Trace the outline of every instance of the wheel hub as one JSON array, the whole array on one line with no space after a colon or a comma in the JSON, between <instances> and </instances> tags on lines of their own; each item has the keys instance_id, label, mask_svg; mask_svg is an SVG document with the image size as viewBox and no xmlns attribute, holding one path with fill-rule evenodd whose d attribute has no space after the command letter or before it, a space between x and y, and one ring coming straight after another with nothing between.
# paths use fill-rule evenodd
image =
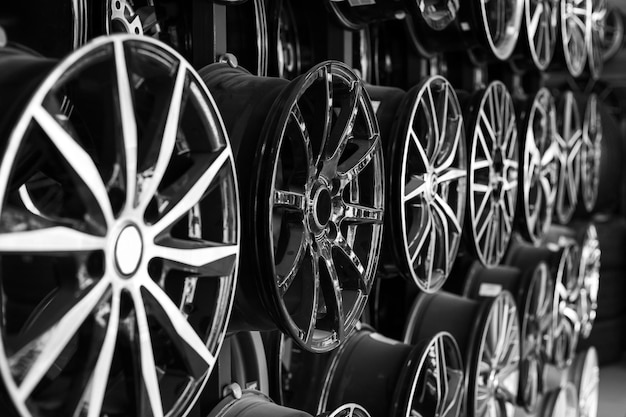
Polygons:
<instances>
[{"instance_id":1,"label":"wheel hub","mask_svg":"<svg viewBox=\"0 0 626 417\"><path fill-rule=\"evenodd\" d=\"M138 228L134 225L128 225L122 229L117 238L114 253L116 266L123 276L127 278L136 272L142 258L143 246L141 235Z\"/></svg>"},{"instance_id":2,"label":"wheel hub","mask_svg":"<svg viewBox=\"0 0 626 417\"><path fill-rule=\"evenodd\" d=\"M330 220L332 213L332 197L329 189L323 184L318 184L313 190L311 200L311 215L315 228L319 231L325 228Z\"/></svg>"},{"instance_id":3,"label":"wheel hub","mask_svg":"<svg viewBox=\"0 0 626 417\"><path fill-rule=\"evenodd\" d=\"M427 185L425 194L426 200L430 202L434 200L438 193L438 180L436 172L432 172L427 174L425 179Z\"/></svg>"}]
</instances>

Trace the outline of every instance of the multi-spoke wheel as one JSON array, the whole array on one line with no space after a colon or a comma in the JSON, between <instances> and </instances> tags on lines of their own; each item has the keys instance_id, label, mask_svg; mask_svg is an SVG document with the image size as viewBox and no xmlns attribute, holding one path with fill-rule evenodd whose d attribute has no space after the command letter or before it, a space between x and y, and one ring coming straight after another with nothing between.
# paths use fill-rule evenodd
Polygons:
<instances>
[{"instance_id":1,"label":"multi-spoke wheel","mask_svg":"<svg viewBox=\"0 0 626 417\"><path fill-rule=\"evenodd\" d=\"M478 99L478 104L471 108L471 126L467 133L470 135L469 164L469 218L465 220L469 226L470 243L479 260L486 265L497 265L504 255L512 234L517 195L518 179L518 163L517 122L513 102L505 86L497 80L488 86Z\"/></svg>"},{"instance_id":2,"label":"multi-spoke wheel","mask_svg":"<svg viewBox=\"0 0 626 417\"><path fill-rule=\"evenodd\" d=\"M582 143L580 153L580 195L584 209L587 213L593 213L598 197L600 179L603 127L599 100L597 95L592 92L587 98L582 131Z\"/></svg>"},{"instance_id":3,"label":"multi-spoke wheel","mask_svg":"<svg viewBox=\"0 0 626 417\"><path fill-rule=\"evenodd\" d=\"M319 409L323 409L347 402L356 402L365 406L373 417L404 417L418 415L436 415L450 417L460 415L464 390L464 376L461 355L454 339L445 332L438 333L432 337L415 341L416 346L402 343L364 329L354 334L336 353L328 367L320 400Z\"/></svg>"},{"instance_id":4,"label":"multi-spoke wheel","mask_svg":"<svg viewBox=\"0 0 626 417\"><path fill-rule=\"evenodd\" d=\"M175 51L156 41L124 35L97 39L62 61L31 95L27 90L32 78L22 79L26 104L9 133L0 169L0 252L2 259L0 365L1 382L20 416L41 416L55 414L96 416L117 414L183 416L193 404L212 369L223 340L233 300L239 248L239 208L232 152L214 102L195 71ZM19 73L36 74L46 68L36 58L23 56L16 61L9 51L9 57L0 61ZM25 98L16 96L8 100L17 104Z\"/></svg>"},{"instance_id":5,"label":"multi-spoke wheel","mask_svg":"<svg viewBox=\"0 0 626 417\"><path fill-rule=\"evenodd\" d=\"M246 389L242 389L236 382L225 387L225 390L228 394L208 413L207 417L313 417L306 412L281 406L274 403L269 397L257 390Z\"/></svg>"},{"instance_id":6,"label":"multi-spoke wheel","mask_svg":"<svg viewBox=\"0 0 626 417\"><path fill-rule=\"evenodd\" d=\"M578 408L580 417L595 417L598 415L599 393L599 372L598 354L595 348L591 346L577 355L569 370L568 378L573 384L578 396Z\"/></svg>"},{"instance_id":7,"label":"multi-spoke wheel","mask_svg":"<svg viewBox=\"0 0 626 417\"><path fill-rule=\"evenodd\" d=\"M388 189L386 210L387 216L385 246L389 253L395 253L395 264L404 276L411 278L422 291L434 292L442 286L451 271L460 243L465 210L467 169L466 165L465 134L461 109L455 93L449 82L441 76L429 78L409 91L394 109L395 117L381 118L381 132L386 132L385 126L393 121L390 137L383 137L387 154ZM381 101L377 115L383 116L385 102Z\"/></svg>"},{"instance_id":8,"label":"multi-spoke wheel","mask_svg":"<svg viewBox=\"0 0 626 417\"><path fill-rule=\"evenodd\" d=\"M587 61L587 46L586 42L587 30L591 13L591 4L592 0L560 0L560 8L559 23L561 38L561 49L566 66L570 74L574 77L580 76L585 68Z\"/></svg>"},{"instance_id":9,"label":"multi-spoke wheel","mask_svg":"<svg viewBox=\"0 0 626 417\"><path fill-rule=\"evenodd\" d=\"M104 29L106 34L117 33L123 33L139 35L146 35L156 37L161 30L157 19L153 0L106 0L103 5L104 9Z\"/></svg>"},{"instance_id":10,"label":"multi-spoke wheel","mask_svg":"<svg viewBox=\"0 0 626 417\"><path fill-rule=\"evenodd\" d=\"M367 410L359 405L353 403L349 403L342 406L331 412L319 414L318 417L371 417Z\"/></svg>"},{"instance_id":11,"label":"multi-spoke wheel","mask_svg":"<svg viewBox=\"0 0 626 417\"><path fill-rule=\"evenodd\" d=\"M555 127L555 105L551 93L543 87L536 94L529 105L524 103L528 107L521 116L520 149L522 166L520 170L521 186L518 193L518 213L517 218L525 238L535 243L539 242L551 225L557 190L559 149L553 138Z\"/></svg>"},{"instance_id":12,"label":"multi-spoke wheel","mask_svg":"<svg viewBox=\"0 0 626 417\"><path fill-rule=\"evenodd\" d=\"M607 0L590 0L590 12L585 34L585 39L587 50L589 72L592 78L597 80L601 74L604 62L604 56L603 41L604 33L608 10Z\"/></svg>"},{"instance_id":13,"label":"multi-spoke wheel","mask_svg":"<svg viewBox=\"0 0 626 417\"><path fill-rule=\"evenodd\" d=\"M559 223L566 224L570 221L575 211L578 201L581 173L581 165L580 161L583 142L582 124L578 105L572 92L567 90L558 99L556 119L558 124L554 135L559 151L559 176L556 199L555 210L556 217Z\"/></svg>"},{"instance_id":14,"label":"multi-spoke wheel","mask_svg":"<svg viewBox=\"0 0 626 417\"><path fill-rule=\"evenodd\" d=\"M242 267L235 310L240 320L234 324L241 327L273 328L277 325L307 350L326 351L335 348L354 327L364 308L376 271L381 244L384 200L382 154L377 122L368 96L357 76L342 63L327 60L292 82L275 78L254 77L244 70L220 63L201 70L220 107L236 151L246 223L243 230L249 238L243 248L249 259Z\"/></svg>"},{"instance_id":15,"label":"multi-spoke wheel","mask_svg":"<svg viewBox=\"0 0 626 417\"><path fill-rule=\"evenodd\" d=\"M4 31L9 42L23 45L34 50L47 57L61 58L82 45L86 42L88 30L87 7L87 0L66 0L53 4L45 0L35 0L31 2L5 2L0 11L0 26Z\"/></svg>"},{"instance_id":16,"label":"multi-spoke wheel","mask_svg":"<svg viewBox=\"0 0 626 417\"><path fill-rule=\"evenodd\" d=\"M530 56L535 67L542 71L547 69L553 59L557 44L557 32L558 4L553 0L525 0L523 31L526 35L527 48Z\"/></svg>"},{"instance_id":17,"label":"multi-spoke wheel","mask_svg":"<svg viewBox=\"0 0 626 417\"><path fill-rule=\"evenodd\" d=\"M465 388L466 392L465 409L468 416L513 416L518 393L519 379L520 344L519 325L515 303L509 292L505 290L494 298L480 302L440 291L434 294L420 294L411 310L405 330L404 339L405 343L415 343L441 331L450 332L458 343L461 352L465 359Z\"/></svg>"},{"instance_id":18,"label":"multi-spoke wheel","mask_svg":"<svg viewBox=\"0 0 626 417\"><path fill-rule=\"evenodd\" d=\"M576 390L574 386L570 383L568 383L547 394L540 416L543 417L579 417L578 402Z\"/></svg>"}]
</instances>

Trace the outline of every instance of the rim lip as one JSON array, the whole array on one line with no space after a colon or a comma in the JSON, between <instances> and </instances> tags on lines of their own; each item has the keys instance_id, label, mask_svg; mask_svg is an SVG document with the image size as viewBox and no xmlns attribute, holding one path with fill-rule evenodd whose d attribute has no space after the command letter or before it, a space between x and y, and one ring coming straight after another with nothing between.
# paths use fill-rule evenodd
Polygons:
<instances>
[{"instance_id":1,"label":"rim lip","mask_svg":"<svg viewBox=\"0 0 626 417\"><path fill-rule=\"evenodd\" d=\"M589 4L588 10L587 23L585 34L585 40L587 51L589 72L593 80L599 79L604 65L604 58L602 48L602 43L599 32L596 28L594 23L596 14L600 14L600 18L603 26L608 11L607 0L588 0Z\"/></svg>"},{"instance_id":2,"label":"rim lip","mask_svg":"<svg viewBox=\"0 0 626 417\"><path fill-rule=\"evenodd\" d=\"M549 43L550 47L549 56L545 60L540 57L538 53L537 47L531 34L528 30L528 26L532 19L530 7L533 0L524 0L525 5L524 8L524 22L526 35L526 39L528 43L530 54L534 64L538 70L545 71L550 65L554 57L557 45L557 27L556 23L557 19L557 8L551 5L549 31L551 34L551 38ZM541 0L541 4L550 4L554 2L551 0Z\"/></svg>"},{"instance_id":3,"label":"rim lip","mask_svg":"<svg viewBox=\"0 0 626 417\"><path fill-rule=\"evenodd\" d=\"M365 408L355 403L351 402L343 405L339 407L329 414L328 413L328 417L370 417L370 415Z\"/></svg>"},{"instance_id":4,"label":"rim lip","mask_svg":"<svg viewBox=\"0 0 626 417\"><path fill-rule=\"evenodd\" d=\"M552 392L548 401L543 411L543 416L552 417L578 417L578 402L576 389L572 383L568 382L566 384L557 388L557 390Z\"/></svg>"},{"instance_id":5,"label":"rim lip","mask_svg":"<svg viewBox=\"0 0 626 417\"><path fill-rule=\"evenodd\" d=\"M395 158L394 171L392 184L394 184L393 190L396 194L397 203L387 209L392 217L399 209L398 227L401 232L401 245L402 263L420 290L431 293L439 290L445 283L450 273L444 275L432 285L425 285L422 281L432 282L430 277L418 277L413 265L409 251L407 216L404 198L405 188L406 169L408 165L409 147L411 140L409 132L412 128L418 108L427 89L436 83L441 83L451 94L448 99L452 102L449 107L454 107L459 119L458 144L457 155L463 165L460 169L466 170L464 194L460 196L460 207L457 216L461 229L464 222L467 197L467 178L466 139L466 135L461 107L457 96L449 81L445 78L437 75L428 78L407 92L405 100L400 106L401 129L397 135L393 135L396 143L401 142L403 146L397 146ZM451 248L449 271L450 272L459 249L462 233L461 231L456 242ZM459 190L461 194L464 190Z\"/></svg>"},{"instance_id":6,"label":"rim lip","mask_svg":"<svg viewBox=\"0 0 626 417\"><path fill-rule=\"evenodd\" d=\"M502 243L503 248L500 254L496 254L494 261L489 261L481 249L477 237L477 232L479 228L474 219L474 212L476 208L474 185L475 170L471 169L476 158L475 153L475 149L478 145L478 131L480 114L487 103L487 98L491 90L501 89L505 94L503 98L511 104L510 115L512 124L518 123L513 105L513 101L507 88L501 81L492 81L487 88L478 93L480 97L479 103L474 110L471 121L471 140L468 150L469 157L467 163L469 173L467 182L469 199L467 205L469 212L467 217L470 224L471 234L471 244L480 262L486 266L493 266L499 263L503 259L509 244L513 235L511 226L511 233L506 234ZM518 186L508 192L511 196L514 217L515 209L517 203L517 190ZM508 144L514 153L514 159L519 162L519 152L518 143ZM514 140L518 141L517 133L518 129L513 129ZM497 94L496 90L490 94ZM512 224L515 219L511 219Z\"/></svg>"},{"instance_id":7,"label":"rim lip","mask_svg":"<svg viewBox=\"0 0 626 417\"><path fill-rule=\"evenodd\" d=\"M518 365L520 361L520 325L518 312L514 298L508 290L503 290L500 294L489 301L489 306L480 319L481 324L475 340L478 344L473 346L477 347L471 357L471 368L469 363L465 364L469 368L468 377L468 387L472 389L467 390L467 399L468 409L476 410L478 379L478 366L472 366L479 364L482 360L485 349L485 345L490 321L494 319L494 315L500 312L496 309L501 302L506 308L510 316L514 321L518 331L514 333L514 337L517 341ZM518 366L517 391L513 393L516 400L519 392L519 368ZM516 403L510 403L515 409Z\"/></svg>"},{"instance_id":8,"label":"rim lip","mask_svg":"<svg viewBox=\"0 0 626 417\"><path fill-rule=\"evenodd\" d=\"M524 0L500 0L498 1L515 2L513 12L513 18L507 21L507 33L503 39L496 43L490 29L490 20L487 14L486 4L488 0L480 0L480 14L483 28L489 48L494 56L500 60L504 61L510 58L516 46L518 39L522 23L522 19L524 12Z\"/></svg>"},{"instance_id":9,"label":"rim lip","mask_svg":"<svg viewBox=\"0 0 626 417\"><path fill-rule=\"evenodd\" d=\"M187 62L184 57L168 45L148 37L125 34L115 34L110 36L94 38L87 44L61 60L57 64L48 74L39 85L20 114L19 119L9 135L8 144L0 164L0 173L12 168L13 163L6 160L10 150L20 145L21 138L16 138L19 132L24 130L30 120L24 116L41 103L47 94L64 75L85 56L107 44L133 42L150 44L154 48L160 49L171 55L180 62ZM223 152L227 152L235 186L237 182L234 159L222 117L213 98L205 84L192 66L188 64L187 71L195 80L200 91L209 101L215 111L214 115L225 138ZM210 366L207 373L196 382L196 392L187 401L187 410L183 412L183 416L187 415L200 396L214 368ZM220 352L225 338L227 325L230 320L235 293L234 289L230 295L224 321L216 345L215 356ZM0 376L6 389L12 391L16 389L13 378L7 379L6 375L11 375L11 370L7 368L7 362L3 359L0 362ZM29 410L25 406L26 400L18 402L12 400L15 396L11 395L11 404L22 416L30 416ZM231 279L233 288L236 288L238 274L240 250L237 250ZM238 238L236 244L239 249L241 232L241 222L237 221L237 234ZM0 342L0 358L7 357L4 344ZM240 202L238 189L236 185L233 190L236 201ZM5 191L0 183L0 201L5 196ZM237 204L236 211L239 219L239 204ZM174 407L184 406L179 404Z\"/></svg>"},{"instance_id":10,"label":"rim lip","mask_svg":"<svg viewBox=\"0 0 626 417\"><path fill-rule=\"evenodd\" d=\"M599 108L600 104L597 94L591 93L587 99L582 130L583 136L580 161L581 165L580 173L581 179L580 183L582 200L585 210L590 213L593 212L598 197L600 177L603 131L602 116ZM594 148L594 164L590 166L586 163L591 148ZM597 122L595 133L592 138L590 128L594 117Z\"/></svg>"},{"instance_id":11,"label":"rim lip","mask_svg":"<svg viewBox=\"0 0 626 417\"><path fill-rule=\"evenodd\" d=\"M561 0L559 21L561 30L561 43L567 68L572 77L579 77L584 71L587 60L587 45L584 45L581 49L581 55L578 60L575 60L570 51L567 43L568 29L566 14L567 5L571 3L574 0ZM583 42L587 37L586 33L589 26L589 22L591 10L591 0L583 0L586 13L585 14L585 28L582 34Z\"/></svg>"},{"instance_id":12,"label":"rim lip","mask_svg":"<svg viewBox=\"0 0 626 417\"><path fill-rule=\"evenodd\" d=\"M609 43L604 42L605 37L601 43L602 47L602 60L607 61L614 57L616 53L620 50L623 43L624 35L624 23L622 19L621 14L616 7L615 7L609 2L607 10L606 25L610 27L612 22L614 25L616 35L613 39L613 41Z\"/></svg>"},{"instance_id":13,"label":"rim lip","mask_svg":"<svg viewBox=\"0 0 626 417\"><path fill-rule=\"evenodd\" d=\"M574 382L571 377L570 379L574 384L575 391L578 395L578 407L581 411L581 417L597 417L598 413L599 395L599 360L597 351L594 346L590 346L576 358L577 365L572 367ZM594 389L589 392L593 399L592 403L588 404L580 395L581 392L586 392L588 386L593 383ZM589 410L590 405L593 409ZM587 413L582 412L584 409Z\"/></svg>"},{"instance_id":14,"label":"rim lip","mask_svg":"<svg viewBox=\"0 0 626 417\"><path fill-rule=\"evenodd\" d=\"M306 72L287 84L273 104L262 130L260 143L273 146L263 146L260 162L257 167L258 173L251 191L251 197L255 210L267 223L261 222L253 225L253 234L255 242L272 242L272 216L273 210L271 200L273 192L279 152L285 137L284 133L293 103L298 103L303 92L317 79L319 71L327 65L342 76L358 83L362 82L345 63L333 60L327 60L319 63ZM341 342L334 331L317 343L312 336L309 346L302 342L297 332L298 326L292 318L284 303L275 279L276 275L274 252L270 246L254 245L257 259L261 260L262 268L271 271L272 281L270 285L270 293L278 308L281 320L279 324L299 346L309 351L320 353L327 352L340 346ZM352 310L344 313L344 333L346 338L355 328L366 303L373 284L382 245L382 224L374 224L372 228L372 246L370 247L371 257L368 261L365 276L369 277L367 291L359 294ZM379 127L371 102L365 88L361 88L362 98L360 105L364 105L363 112L377 138L372 146L377 148L373 151L372 160L367 164L374 164L379 175L380 192L376 195L379 206L384 207L384 194L383 159ZM263 174L267 168L271 168L272 176L267 176Z\"/></svg>"},{"instance_id":15,"label":"rim lip","mask_svg":"<svg viewBox=\"0 0 626 417\"><path fill-rule=\"evenodd\" d=\"M544 217L544 221L537 233L529 227L532 214L530 211L530 194L531 186L526 167L530 166L529 146L528 142L533 141L532 146L538 149L535 142L531 137L534 119L534 117L542 117L539 108L543 107L541 103L544 99L548 101L548 109L545 110L548 125L546 134L550 139L553 136L556 110L553 96L547 88L542 87L535 95L524 122L525 128L523 139L520 140L520 145L523 146L522 157L523 169L520 170L520 175L523 179L521 188L519 188L522 202L524 218L524 231L533 243L536 244L544 237L552 223L554 208L556 201L556 184L552 183L551 197L553 201L547 201L541 184L534 185L539 188L543 197L543 209L536 219L538 223ZM553 140L551 140L552 144L547 147L546 152L552 152L556 149ZM545 168L541 162L537 168L540 172ZM543 161L544 154L540 154L540 162ZM556 164L556 154L551 162Z\"/></svg>"}]
</instances>

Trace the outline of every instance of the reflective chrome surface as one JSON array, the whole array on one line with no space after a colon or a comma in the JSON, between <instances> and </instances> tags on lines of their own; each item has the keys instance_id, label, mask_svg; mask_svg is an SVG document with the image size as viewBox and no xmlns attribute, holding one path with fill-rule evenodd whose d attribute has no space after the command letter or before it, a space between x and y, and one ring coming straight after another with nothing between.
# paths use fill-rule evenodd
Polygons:
<instances>
[{"instance_id":1,"label":"reflective chrome surface","mask_svg":"<svg viewBox=\"0 0 626 417\"><path fill-rule=\"evenodd\" d=\"M501 60L507 60L511 55L516 45L521 27L524 10L524 0L480 0L479 5L483 24L489 48L495 57ZM476 7L473 3L471 7Z\"/></svg>"},{"instance_id":2,"label":"reflective chrome surface","mask_svg":"<svg viewBox=\"0 0 626 417\"><path fill-rule=\"evenodd\" d=\"M325 413L317 417L323 417L321 416L328 417L370 417L370 414L364 408L357 404L349 403L338 408L330 413Z\"/></svg>"}]
</instances>

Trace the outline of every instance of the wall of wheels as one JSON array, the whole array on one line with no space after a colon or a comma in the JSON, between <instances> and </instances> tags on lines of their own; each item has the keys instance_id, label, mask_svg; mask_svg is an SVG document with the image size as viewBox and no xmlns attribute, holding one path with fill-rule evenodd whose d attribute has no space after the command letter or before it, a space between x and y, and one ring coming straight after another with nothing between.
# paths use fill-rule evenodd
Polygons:
<instances>
[{"instance_id":1,"label":"wall of wheels","mask_svg":"<svg viewBox=\"0 0 626 417\"><path fill-rule=\"evenodd\" d=\"M279 416L388 417L597 416L599 365L621 357L624 320L626 226L622 182L624 76L620 68L623 33L623 12L605 0L67 0L57 3L35 0L0 5L0 415L27 417L262 417Z\"/></svg>"}]
</instances>

